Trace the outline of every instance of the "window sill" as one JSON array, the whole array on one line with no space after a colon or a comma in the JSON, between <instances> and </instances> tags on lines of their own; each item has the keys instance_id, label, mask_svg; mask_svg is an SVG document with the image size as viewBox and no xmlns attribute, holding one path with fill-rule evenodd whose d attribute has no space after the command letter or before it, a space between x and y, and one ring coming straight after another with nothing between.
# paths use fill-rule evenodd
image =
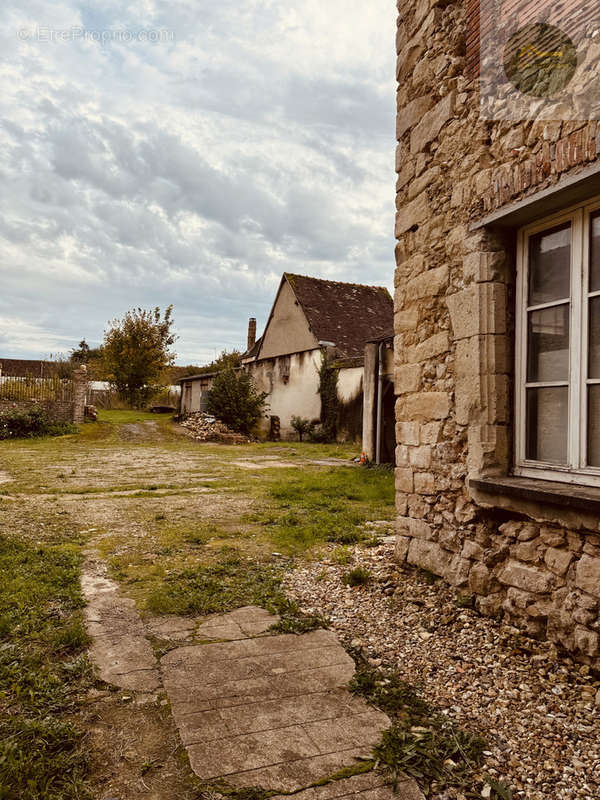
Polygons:
<instances>
[{"instance_id":1,"label":"window sill","mask_svg":"<svg viewBox=\"0 0 600 800\"><path fill-rule=\"evenodd\" d=\"M484 496L499 495L503 497L514 498L536 504L547 505L571 511L579 511L589 514L600 515L600 488L585 486L579 486L558 482L521 477L490 477L470 480L468 486Z\"/></svg>"}]
</instances>

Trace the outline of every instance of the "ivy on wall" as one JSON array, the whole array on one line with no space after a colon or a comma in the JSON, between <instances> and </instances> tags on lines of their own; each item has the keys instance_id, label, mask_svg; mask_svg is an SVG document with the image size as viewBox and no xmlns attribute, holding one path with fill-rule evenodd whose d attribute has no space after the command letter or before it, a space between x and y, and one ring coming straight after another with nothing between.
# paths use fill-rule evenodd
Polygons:
<instances>
[{"instance_id":1,"label":"ivy on wall","mask_svg":"<svg viewBox=\"0 0 600 800\"><path fill-rule=\"evenodd\" d=\"M320 419L323 431L324 438L329 441L335 441L337 433L340 405L338 394L338 374L339 370L333 367L329 356L327 350L323 349L321 355L321 364L319 370L319 386L318 390L321 400L321 412Z\"/></svg>"}]
</instances>

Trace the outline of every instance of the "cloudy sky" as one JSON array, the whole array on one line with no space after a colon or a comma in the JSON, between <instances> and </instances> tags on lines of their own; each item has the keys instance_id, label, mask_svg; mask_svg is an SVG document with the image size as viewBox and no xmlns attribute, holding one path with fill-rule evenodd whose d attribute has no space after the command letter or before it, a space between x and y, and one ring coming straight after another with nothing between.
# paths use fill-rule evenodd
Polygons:
<instances>
[{"instance_id":1,"label":"cloudy sky","mask_svg":"<svg viewBox=\"0 0 600 800\"><path fill-rule=\"evenodd\" d=\"M134 306L174 305L179 363L204 363L220 350L245 344L248 316L256 316L261 331L283 271L391 286L393 272L395 0L97 0L87 3L70 0L3 0L0 81L0 357L36 358L70 350L84 336L90 344L100 343L106 322Z\"/></svg>"}]
</instances>

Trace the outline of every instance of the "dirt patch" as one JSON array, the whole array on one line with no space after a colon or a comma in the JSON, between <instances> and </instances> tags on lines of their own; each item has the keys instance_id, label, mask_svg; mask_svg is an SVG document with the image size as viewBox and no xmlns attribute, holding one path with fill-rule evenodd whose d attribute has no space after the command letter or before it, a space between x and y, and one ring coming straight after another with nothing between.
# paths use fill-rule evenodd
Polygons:
<instances>
[{"instance_id":1,"label":"dirt patch","mask_svg":"<svg viewBox=\"0 0 600 800\"><path fill-rule=\"evenodd\" d=\"M105 692L91 696L85 716L85 723L89 733L92 762L92 792L102 800L138 800L143 797L152 800L198 800L197 783L189 767L186 756L170 713L168 700L161 694L139 695L123 692L116 694Z\"/></svg>"},{"instance_id":2,"label":"dirt patch","mask_svg":"<svg viewBox=\"0 0 600 800\"><path fill-rule=\"evenodd\" d=\"M4 484L9 483L13 481L13 478L7 472L0 470L0 484Z\"/></svg>"}]
</instances>

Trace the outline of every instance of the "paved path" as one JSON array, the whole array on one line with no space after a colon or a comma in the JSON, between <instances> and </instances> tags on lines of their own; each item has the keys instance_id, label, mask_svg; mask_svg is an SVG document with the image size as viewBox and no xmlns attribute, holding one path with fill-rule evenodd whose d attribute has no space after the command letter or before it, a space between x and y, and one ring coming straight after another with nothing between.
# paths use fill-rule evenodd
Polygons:
<instances>
[{"instance_id":1,"label":"paved path","mask_svg":"<svg viewBox=\"0 0 600 800\"><path fill-rule=\"evenodd\" d=\"M320 630L303 635L259 635L277 620L262 609L251 607L220 616L201 626L196 635L228 640L182 647L170 651L161 661L164 685L170 697L172 712L195 773L205 781L223 780L236 787L257 787L280 792L297 792L369 757L383 730L391 724L387 716L349 693L345 686L354 674L354 663L330 631ZM362 794L370 800L393 798L393 792L380 775L371 773L302 792L304 800L314 800ZM397 800L415 800L422 797L411 780L401 784Z\"/></svg>"},{"instance_id":2,"label":"paved path","mask_svg":"<svg viewBox=\"0 0 600 800\"><path fill-rule=\"evenodd\" d=\"M380 773L371 772L318 786L313 786L371 756L371 750L390 723L387 716L353 695L345 688L354 673L354 663L331 631L319 630L301 636L266 634L277 619L259 607L246 607L201 623L185 618L161 618L148 623L148 633L179 644L162 658L159 669L143 625L132 603L119 595L117 586L102 573L102 565L90 555L81 581L88 604L86 611L88 629L94 638L91 654L103 679L122 688L149 693L164 685L170 700L173 716L194 772L202 780L212 783L223 781L234 787L257 787L281 793L297 792L297 800L327 800L354 796L369 800L424 800L412 779L400 783L396 795Z\"/></svg>"},{"instance_id":3,"label":"paved path","mask_svg":"<svg viewBox=\"0 0 600 800\"><path fill-rule=\"evenodd\" d=\"M106 682L131 691L148 692L158 689L161 685L158 665L150 643L146 636L146 630L137 612L134 601L120 595L117 584L106 576L106 565L97 556L95 551L89 551L83 568L81 580L82 590L87 603L84 613L88 632L92 638L90 657L98 668L99 677Z\"/></svg>"}]
</instances>

